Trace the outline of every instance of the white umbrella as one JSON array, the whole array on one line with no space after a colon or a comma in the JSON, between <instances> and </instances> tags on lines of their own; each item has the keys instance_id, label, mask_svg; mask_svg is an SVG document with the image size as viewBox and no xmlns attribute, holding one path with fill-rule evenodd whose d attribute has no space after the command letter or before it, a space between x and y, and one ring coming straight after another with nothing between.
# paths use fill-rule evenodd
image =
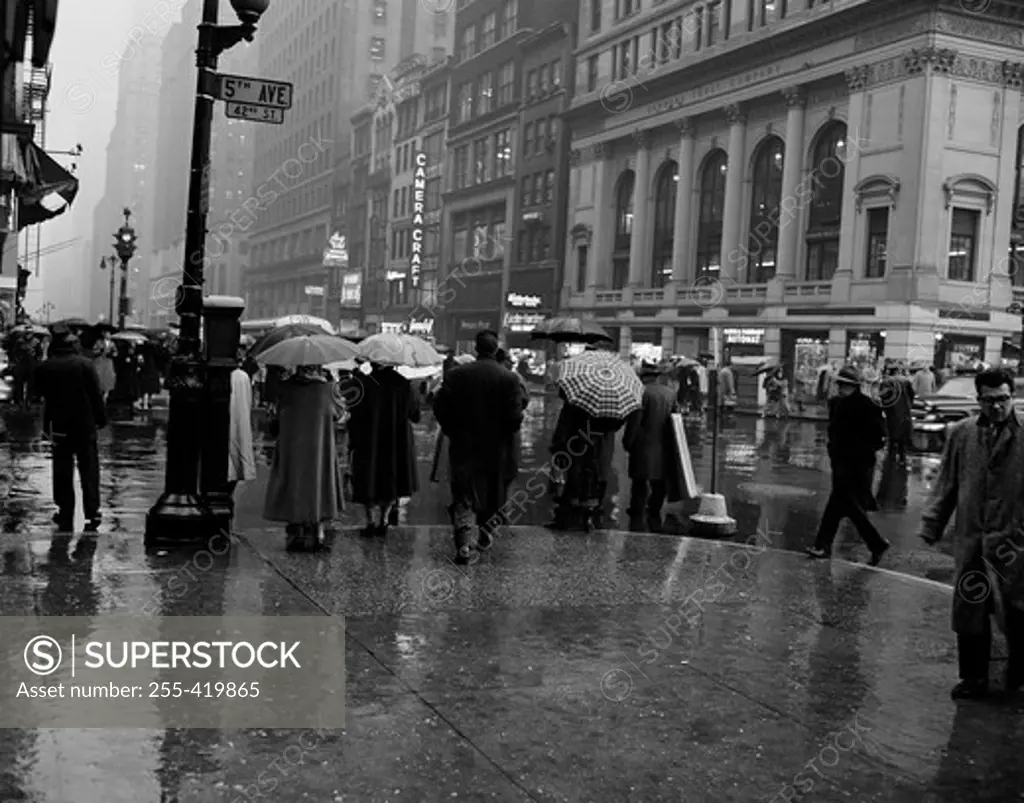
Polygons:
<instances>
[{"instance_id":1,"label":"white umbrella","mask_svg":"<svg viewBox=\"0 0 1024 803\"><path fill-rule=\"evenodd\" d=\"M256 361L270 365L292 367L304 365L317 365L322 366L354 358L356 351L356 345L337 336L325 335L305 335L285 340L256 355Z\"/></svg>"},{"instance_id":2,"label":"white umbrella","mask_svg":"<svg viewBox=\"0 0 1024 803\"><path fill-rule=\"evenodd\" d=\"M442 372L443 366L426 366L420 367L398 366L395 371L408 380L420 380L430 378Z\"/></svg>"},{"instance_id":3,"label":"white umbrella","mask_svg":"<svg viewBox=\"0 0 1024 803\"><path fill-rule=\"evenodd\" d=\"M359 356L371 362L383 365L418 367L442 365L444 359L430 344L418 337L400 333L380 333L367 338L358 344Z\"/></svg>"}]
</instances>

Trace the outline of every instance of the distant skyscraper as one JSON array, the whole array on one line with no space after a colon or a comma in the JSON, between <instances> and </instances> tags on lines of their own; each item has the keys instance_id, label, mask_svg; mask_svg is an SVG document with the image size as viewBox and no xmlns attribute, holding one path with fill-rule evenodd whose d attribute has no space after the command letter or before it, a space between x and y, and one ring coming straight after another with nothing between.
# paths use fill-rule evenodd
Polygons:
<instances>
[{"instance_id":1,"label":"distant skyscraper","mask_svg":"<svg viewBox=\"0 0 1024 803\"><path fill-rule=\"evenodd\" d=\"M148 307L148 324L157 328L177 319L174 309L177 288L186 258L184 248L196 79L195 55L197 26L201 12L200 0L191 0L183 10L182 21L173 27L163 42L159 132L156 171L160 192L156 202L156 227L147 257L151 268L145 302ZM225 118L223 102L215 104L211 134L209 208L207 219L206 264L203 295L240 295L242 266L247 257L247 230L252 224L236 225L231 219L241 220L242 206L250 191L254 127L260 124ZM258 37L255 43L241 43L221 56L217 71L230 74L258 75Z\"/></svg>"},{"instance_id":2,"label":"distant skyscraper","mask_svg":"<svg viewBox=\"0 0 1024 803\"><path fill-rule=\"evenodd\" d=\"M300 311L324 314L327 273L322 257L332 231L332 181L339 155L347 151L353 113L375 96L379 82L403 59L417 51L429 59L442 58L452 29L452 14L431 14L419 0L311 0L309 10L282 3L272 4L260 23L260 76L294 83L295 105L285 113L284 126L262 125L257 131L251 195L259 201L248 208L251 230L251 259L246 275L249 303L248 317L261 317Z\"/></svg>"},{"instance_id":3,"label":"distant skyscraper","mask_svg":"<svg viewBox=\"0 0 1024 803\"><path fill-rule=\"evenodd\" d=\"M133 223L138 235L139 250L130 267L128 296L135 299L135 319L140 320L146 305L139 306L138 293L146 294L149 283L147 261L143 256L151 246L154 233L154 200L156 189L155 170L159 121L161 40L166 32L165 28L155 33L144 30L136 42L129 43L120 63L118 75L118 98L115 124L107 147L106 167L107 171L104 194L93 213L92 249L89 315L92 319L109 316L109 274L98 269L101 258L113 254L113 232L123 224L122 208L129 207L133 214Z\"/></svg>"}]
</instances>

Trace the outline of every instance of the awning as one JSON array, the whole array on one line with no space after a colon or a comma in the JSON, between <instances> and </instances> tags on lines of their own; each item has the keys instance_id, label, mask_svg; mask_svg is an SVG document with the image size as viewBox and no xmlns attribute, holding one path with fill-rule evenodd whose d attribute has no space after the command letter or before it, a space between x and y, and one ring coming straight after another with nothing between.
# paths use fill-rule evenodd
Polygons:
<instances>
[{"instance_id":1,"label":"awning","mask_svg":"<svg viewBox=\"0 0 1024 803\"><path fill-rule=\"evenodd\" d=\"M18 224L19 231L27 226L40 223L62 214L73 203L79 188L79 181L35 143L27 143L24 152L24 158L30 182L28 186L19 193Z\"/></svg>"},{"instance_id":2,"label":"awning","mask_svg":"<svg viewBox=\"0 0 1024 803\"><path fill-rule=\"evenodd\" d=\"M25 59L25 49L30 17L32 21L33 51L31 55L32 66L42 69L47 64L56 26L58 0L4 0L2 5L3 21L3 68L12 63L22 63Z\"/></svg>"}]
</instances>

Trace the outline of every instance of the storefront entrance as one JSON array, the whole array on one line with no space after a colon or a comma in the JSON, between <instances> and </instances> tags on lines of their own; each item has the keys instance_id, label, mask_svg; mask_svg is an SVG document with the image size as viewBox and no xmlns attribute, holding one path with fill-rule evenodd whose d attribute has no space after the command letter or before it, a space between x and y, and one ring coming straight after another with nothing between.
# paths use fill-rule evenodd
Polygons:
<instances>
[{"instance_id":1,"label":"storefront entrance","mask_svg":"<svg viewBox=\"0 0 1024 803\"><path fill-rule=\"evenodd\" d=\"M630 358L636 361L658 362L662 359L663 353L661 333L660 328L646 327L642 328L632 328L631 335Z\"/></svg>"},{"instance_id":2,"label":"storefront entrance","mask_svg":"<svg viewBox=\"0 0 1024 803\"><path fill-rule=\"evenodd\" d=\"M885 352L885 334L877 331L859 331L847 330L846 363L855 365L864 374L870 376L881 370Z\"/></svg>"},{"instance_id":3,"label":"storefront entrance","mask_svg":"<svg viewBox=\"0 0 1024 803\"><path fill-rule=\"evenodd\" d=\"M723 360L730 362L732 366L736 389L738 406L744 409L756 409L759 405L759 389L764 376L756 374L757 367L764 359L765 328L740 328L728 327L722 329Z\"/></svg>"},{"instance_id":4,"label":"storefront entrance","mask_svg":"<svg viewBox=\"0 0 1024 803\"><path fill-rule=\"evenodd\" d=\"M977 365L985 361L985 337L940 333L936 339L935 352L935 368L940 369L946 368L955 372L976 370Z\"/></svg>"},{"instance_id":5,"label":"storefront entrance","mask_svg":"<svg viewBox=\"0 0 1024 803\"><path fill-rule=\"evenodd\" d=\"M828 364L829 346L830 342L828 330L790 330L782 329L781 334L781 352L782 364L787 378L790 382L791 397L794 402L813 403L817 400L818 379L821 369Z\"/></svg>"}]
</instances>

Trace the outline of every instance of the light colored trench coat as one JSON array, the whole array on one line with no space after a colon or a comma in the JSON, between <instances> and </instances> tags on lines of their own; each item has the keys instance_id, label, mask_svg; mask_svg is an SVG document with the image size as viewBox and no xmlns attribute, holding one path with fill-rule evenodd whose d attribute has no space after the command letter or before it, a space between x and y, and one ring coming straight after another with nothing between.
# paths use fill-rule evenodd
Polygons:
<instances>
[{"instance_id":1,"label":"light colored trench coat","mask_svg":"<svg viewBox=\"0 0 1024 803\"><path fill-rule=\"evenodd\" d=\"M1005 604L1024 609L1024 447L1024 428L1012 413L997 442L990 448L987 442L987 427L979 424L980 418L975 416L953 425L948 431L940 472L924 512L922 536L930 540L940 539L955 510L956 519L953 531L956 574L952 616L953 630L963 635L979 634L984 626L985 618ZM993 578L992 586L987 585L986 578Z\"/></svg>"},{"instance_id":2,"label":"light colored trench coat","mask_svg":"<svg viewBox=\"0 0 1024 803\"><path fill-rule=\"evenodd\" d=\"M256 468L251 425L252 393L251 380L247 373L239 368L231 373L231 386L228 482L241 482L254 480L256 476Z\"/></svg>"}]
</instances>

